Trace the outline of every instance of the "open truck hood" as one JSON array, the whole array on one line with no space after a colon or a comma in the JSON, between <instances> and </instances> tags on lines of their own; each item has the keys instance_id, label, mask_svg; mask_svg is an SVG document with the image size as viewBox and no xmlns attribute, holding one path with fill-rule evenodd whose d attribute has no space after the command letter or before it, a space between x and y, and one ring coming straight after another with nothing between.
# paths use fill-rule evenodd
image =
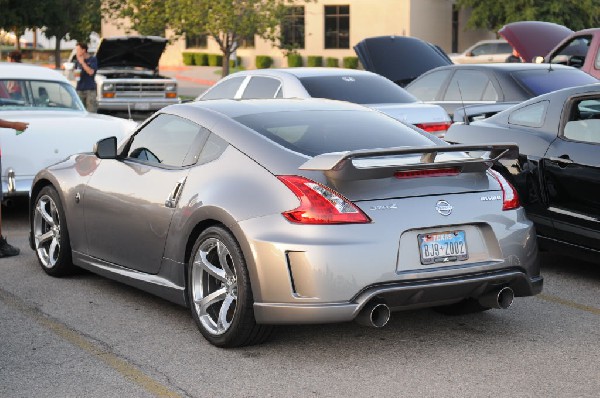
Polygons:
<instances>
[{"instance_id":1,"label":"open truck hood","mask_svg":"<svg viewBox=\"0 0 600 398\"><path fill-rule=\"evenodd\" d=\"M378 36L364 39L356 45L354 49L360 61L365 69L383 76L402 86L404 86L425 72L440 66L451 65L452 61L442 49L427 42L413 37L397 36Z\"/></svg>"},{"instance_id":2,"label":"open truck hood","mask_svg":"<svg viewBox=\"0 0 600 398\"><path fill-rule=\"evenodd\" d=\"M521 21L507 24L497 32L508 41L519 53L522 59L528 62L533 62L534 58L538 56L544 57L563 40L574 33L571 29L554 23L538 21Z\"/></svg>"},{"instance_id":3,"label":"open truck hood","mask_svg":"<svg viewBox=\"0 0 600 398\"><path fill-rule=\"evenodd\" d=\"M96 57L98 61L99 69L110 67L140 67L152 70L156 70L158 66L160 58L166 46L167 40L164 38L156 36L122 36L118 37L103 38L100 43L96 53Z\"/></svg>"}]
</instances>

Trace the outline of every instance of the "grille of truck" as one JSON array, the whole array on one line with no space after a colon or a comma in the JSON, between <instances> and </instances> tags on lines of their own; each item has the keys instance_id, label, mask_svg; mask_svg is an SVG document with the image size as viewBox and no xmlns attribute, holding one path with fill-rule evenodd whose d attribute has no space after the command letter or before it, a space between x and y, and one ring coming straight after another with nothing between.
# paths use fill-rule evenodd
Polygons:
<instances>
[{"instance_id":1,"label":"grille of truck","mask_svg":"<svg viewBox=\"0 0 600 398\"><path fill-rule=\"evenodd\" d=\"M164 93L165 89L165 83L150 83L132 82L130 83L116 83L115 87L116 95L119 97L154 97L160 93Z\"/></svg>"}]
</instances>

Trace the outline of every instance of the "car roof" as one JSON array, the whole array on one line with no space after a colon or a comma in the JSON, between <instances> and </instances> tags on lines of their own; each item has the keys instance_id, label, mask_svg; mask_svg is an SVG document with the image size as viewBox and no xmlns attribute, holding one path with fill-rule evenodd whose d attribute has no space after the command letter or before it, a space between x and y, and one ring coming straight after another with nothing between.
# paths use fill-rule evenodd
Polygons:
<instances>
[{"instance_id":1,"label":"car roof","mask_svg":"<svg viewBox=\"0 0 600 398\"><path fill-rule=\"evenodd\" d=\"M34 65L19 63L0 62L0 77L4 79L42 80L47 81L58 81L68 83L68 80L60 73L46 67Z\"/></svg>"},{"instance_id":2,"label":"car roof","mask_svg":"<svg viewBox=\"0 0 600 398\"><path fill-rule=\"evenodd\" d=\"M291 75L300 78L326 76L380 76L376 74L368 71L352 69L327 67L295 67L291 68L275 68L251 70L237 72L229 76L252 75L287 76Z\"/></svg>"}]
</instances>

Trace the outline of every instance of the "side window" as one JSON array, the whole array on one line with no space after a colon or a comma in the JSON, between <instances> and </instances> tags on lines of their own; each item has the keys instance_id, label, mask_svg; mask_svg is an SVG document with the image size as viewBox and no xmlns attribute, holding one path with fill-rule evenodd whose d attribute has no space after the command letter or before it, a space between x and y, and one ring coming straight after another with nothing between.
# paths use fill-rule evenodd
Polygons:
<instances>
[{"instance_id":1,"label":"side window","mask_svg":"<svg viewBox=\"0 0 600 398\"><path fill-rule=\"evenodd\" d=\"M509 43L505 42L499 42L501 43L497 43L497 48L496 53L512 53L512 47Z\"/></svg>"},{"instance_id":2,"label":"side window","mask_svg":"<svg viewBox=\"0 0 600 398\"><path fill-rule=\"evenodd\" d=\"M202 100L221 99L233 99L239 88L245 78L243 75L238 77L234 77L223 81L219 83L211 89L201 98Z\"/></svg>"},{"instance_id":3,"label":"side window","mask_svg":"<svg viewBox=\"0 0 600 398\"><path fill-rule=\"evenodd\" d=\"M209 134L208 130L186 119L174 115L160 114L136 134L129 148L128 157L148 163L179 167L188 166L196 163L201 149Z\"/></svg>"},{"instance_id":4,"label":"side window","mask_svg":"<svg viewBox=\"0 0 600 398\"><path fill-rule=\"evenodd\" d=\"M546 112L548 105L548 101L543 101L520 108L516 110L510 114L508 121L509 124L518 125L528 127L541 127L543 124Z\"/></svg>"},{"instance_id":5,"label":"side window","mask_svg":"<svg viewBox=\"0 0 600 398\"><path fill-rule=\"evenodd\" d=\"M492 83L486 73L475 70L457 70L450 82L444 99L446 101L473 101L494 100L498 98Z\"/></svg>"},{"instance_id":6,"label":"side window","mask_svg":"<svg viewBox=\"0 0 600 398\"><path fill-rule=\"evenodd\" d=\"M204 164L212 161L217 159L224 152L228 145L226 141L220 137L212 133L211 133L206 142L199 156L197 164Z\"/></svg>"},{"instance_id":7,"label":"side window","mask_svg":"<svg viewBox=\"0 0 600 398\"><path fill-rule=\"evenodd\" d=\"M433 72L414 81L406 87L406 90L422 101L433 101L437 99L437 95L450 73L447 69L439 71Z\"/></svg>"},{"instance_id":8,"label":"side window","mask_svg":"<svg viewBox=\"0 0 600 398\"><path fill-rule=\"evenodd\" d=\"M585 99L574 103L571 110L569 121L566 123L563 134L564 138L577 141L592 143L600 143L600 99Z\"/></svg>"},{"instance_id":9,"label":"side window","mask_svg":"<svg viewBox=\"0 0 600 398\"><path fill-rule=\"evenodd\" d=\"M476 47L472 50L472 55L475 56L484 55L493 53L493 48L494 44L488 43L484 44L482 44Z\"/></svg>"},{"instance_id":10,"label":"side window","mask_svg":"<svg viewBox=\"0 0 600 398\"><path fill-rule=\"evenodd\" d=\"M275 98L276 95L282 83L277 79L267 77L257 76L253 76L246 87L242 96L243 99L258 99Z\"/></svg>"},{"instance_id":11,"label":"side window","mask_svg":"<svg viewBox=\"0 0 600 398\"><path fill-rule=\"evenodd\" d=\"M551 62L575 66L579 67L583 66L588 50L592 40L592 36L579 36L574 38L561 47L557 53L552 57Z\"/></svg>"}]
</instances>

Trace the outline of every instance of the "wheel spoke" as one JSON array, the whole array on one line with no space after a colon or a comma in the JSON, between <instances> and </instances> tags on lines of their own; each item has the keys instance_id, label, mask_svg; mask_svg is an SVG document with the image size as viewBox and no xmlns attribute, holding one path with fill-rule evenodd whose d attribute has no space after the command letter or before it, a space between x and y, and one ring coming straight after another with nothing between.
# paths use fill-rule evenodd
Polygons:
<instances>
[{"instance_id":1,"label":"wheel spoke","mask_svg":"<svg viewBox=\"0 0 600 398\"><path fill-rule=\"evenodd\" d=\"M54 220L50 214L46 211L45 206L46 202L40 201L39 200L36 210L42 217L46 222L52 226L54 226Z\"/></svg>"},{"instance_id":2,"label":"wheel spoke","mask_svg":"<svg viewBox=\"0 0 600 398\"><path fill-rule=\"evenodd\" d=\"M227 320L227 316L230 308L235 299L232 295L228 294L225 298L221 307L217 323L217 328L220 330L225 330L229 328L230 324L231 323Z\"/></svg>"},{"instance_id":3,"label":"wheel spoke","mask_svg":"<svg viewBox=\"0 0 600 398\"><path fill-rule=\"evenodd\" d=\"M201 316L206 315L208 307L216 303L225 300L227 295L227 291L224 287L206 296L196 302L200 309L199 314Z\"/></svg>"},{"instance_id":4,"label":"wheel spoke","mask_svg":"<svg viewBox=\"0 0 600 398\"><path fill-rule=\"evenodd\" d=\"M58 255L60 248L58 240L54 239L53 239L48 250L48 256L51 263L54 263L55 261L58 257Z\"/></svg>"},{"instance_id":5,"label":"wheel spoke","mask_svg":"<svg viewBox=\"0 0 600 398\"><path fill-rule=\"evenodd\" d=\"M231 258L229 251L225 245L220 241L218 241L217 246L218 255L220 264L223 270L225 271L226 275L230 277L234 277L235 275L233 271L230 267L229 265L228 258Z\"/></svg>"},{"instance_id":6,"label":"wheel spoke","mask_svg":"<svg viewBox=\"0 0 600 398\"><path fill-rule=\"evenodd\" d=\"M216 267L207 259L207 252L200 250L202 251L198 251L200 259L194 262L194 265L199 267L202 270L206 272L211 276L217 279L222 282L225 282L226 278L226 274L224 270Z\"/></svg>"},{"instance_id":7,"label":"wheel spoke","mask_svg":"<svg viewBox=\"0 0 600 398\"><path fill-rule=\"evenodd\" d=\"M54 235L53 231L51 230L49 231L48 231L43 234L36 235L36 239L39 243L40 245L45 243L50 240L53 239Z\"/></svg>"}]
</instances>

